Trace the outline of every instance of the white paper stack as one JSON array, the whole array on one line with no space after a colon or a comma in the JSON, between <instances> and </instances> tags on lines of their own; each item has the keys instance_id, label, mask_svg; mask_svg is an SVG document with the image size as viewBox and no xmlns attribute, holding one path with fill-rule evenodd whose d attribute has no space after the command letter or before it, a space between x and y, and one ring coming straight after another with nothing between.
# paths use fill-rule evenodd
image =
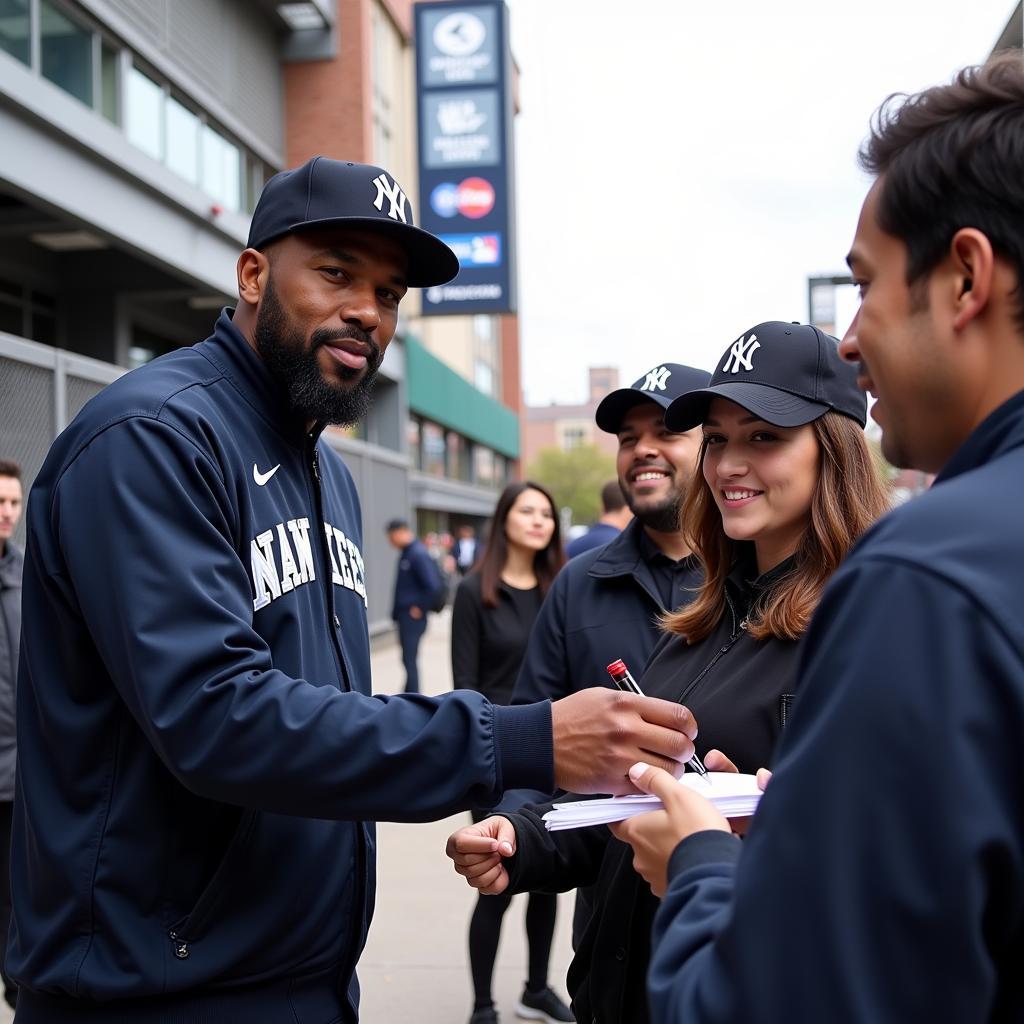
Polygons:
<instances>
[{"instance_id":1,"label":"white paper stack","mask_svg":"<svg viewBox=\"0 0 1024 1024\"><path fill-rule=\"evenodd\" d=\"M575 801L556 804L544 817L546 828L553 831L621 821L634 815L660 809L664 806L660 799L652 795L639 794L627 796ZM688 772L679 779L679 783L706 797L727 819L752 816L762 794L754 775L710 772L706 777Z\"/></svg>"}]
</instances>

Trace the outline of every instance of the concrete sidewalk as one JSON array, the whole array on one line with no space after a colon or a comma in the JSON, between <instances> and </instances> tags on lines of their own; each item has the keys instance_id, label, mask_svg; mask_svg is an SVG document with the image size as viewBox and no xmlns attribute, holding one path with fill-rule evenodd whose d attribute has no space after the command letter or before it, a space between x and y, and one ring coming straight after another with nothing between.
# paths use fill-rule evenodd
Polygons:
<instances>
[{"instance_id":1,"label":"concrete sidewalk","mask_svg":"<svg viewBox=\"0 0 1024 1024\"><path fill-rule=\"evenodd\" d=\"M470 821L466 813L436 823L408 825L383 823L379 826L377 909L359 971L362 989L362 1021L366 1024L395 1024L409 1020L422 1024L465 1024L473 1007L466 940L475 894L454 871L443 850L448 834ZM506 915L494 980L494 1000L505 1024L514 1020L514 1007L526 977L526 949L524 931L525 897L517 897ZM449 642L449 610L432 616L419 656L421 687L432 696L451 690ZM564 976L571 957L572 893L561 896L550 970L550 984L565 999ZM405 684L398 646L378 647L373 654L374 693L398 693Z\"/></svg>"}]
</instances>

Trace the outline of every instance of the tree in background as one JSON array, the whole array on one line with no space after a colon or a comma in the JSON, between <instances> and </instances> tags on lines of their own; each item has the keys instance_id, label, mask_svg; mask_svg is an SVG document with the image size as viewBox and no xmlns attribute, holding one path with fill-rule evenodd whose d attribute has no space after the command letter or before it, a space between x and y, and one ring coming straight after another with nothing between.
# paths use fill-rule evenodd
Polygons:
<instances>
[{"instance_id":1,"label":"tree in background","mask_svg":"<svg viewBox=\"0 0 1024 1024\"><path fill-rule=\"evenodd\" d=\"M576 524L590 524L601 514L600 492L604 483L616 476L614 457L587 443L566 451L556 448L542 449L527 470L526 477L549 488L559 509L569 507L572 511L572 522Z\"/></svg>"}]
</instances>

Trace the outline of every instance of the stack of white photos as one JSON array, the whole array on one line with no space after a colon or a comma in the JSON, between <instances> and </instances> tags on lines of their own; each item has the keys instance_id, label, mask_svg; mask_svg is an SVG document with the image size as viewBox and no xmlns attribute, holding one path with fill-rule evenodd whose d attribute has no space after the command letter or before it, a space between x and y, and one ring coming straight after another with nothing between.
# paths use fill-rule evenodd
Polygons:
<instances>
[{"instance_id":1,"label":"stack of white photos","mask_svg":"<svg viewBox=\"0 0 1024 1024\"><path fill-rule=\"evenodd\" d=\"M638 814L660 809L664 806L658 797L646 793L626 796L558 803L544 815L546 829L553 831L617 822ZM716 772L710 772L705 778L695 773L687 772L679 779L679 783L706 797L727 819L752 816L762 794L754 775Z\"/></svg>"}]
</instances>

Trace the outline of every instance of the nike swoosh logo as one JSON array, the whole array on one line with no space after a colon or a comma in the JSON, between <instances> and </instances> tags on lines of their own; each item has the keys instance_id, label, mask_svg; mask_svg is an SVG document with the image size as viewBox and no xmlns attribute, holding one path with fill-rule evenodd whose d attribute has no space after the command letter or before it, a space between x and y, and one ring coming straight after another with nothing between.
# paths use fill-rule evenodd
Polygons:
<instances>
[{"instance_id":1,"label":"nike swoosh logo","mask_svg":"<svg viewBox=\"0 0 1024 1024\"><path fill-rule=\"evenodd\" d=\"M259 473L256 463L253 464L253 477L255 482L258 486L262 486L266 485L280 467L280 464L276 465L271 469L265 473Z\"/></svg>"}]
</instances>

